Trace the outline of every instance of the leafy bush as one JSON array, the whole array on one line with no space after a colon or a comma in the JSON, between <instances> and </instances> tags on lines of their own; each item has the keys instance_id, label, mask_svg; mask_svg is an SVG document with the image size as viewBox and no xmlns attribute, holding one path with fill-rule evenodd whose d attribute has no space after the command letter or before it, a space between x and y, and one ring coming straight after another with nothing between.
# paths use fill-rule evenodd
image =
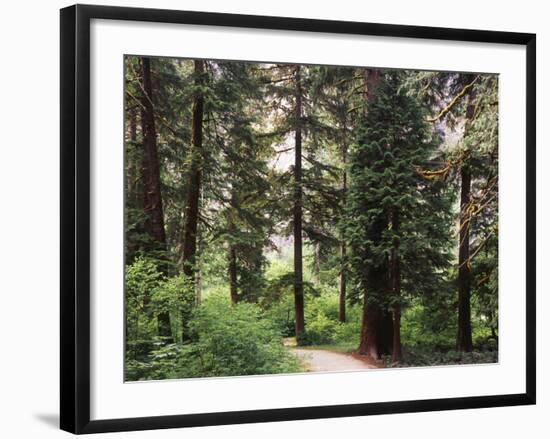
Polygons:
<instances>
[{"instance_id":1,"label":"leafy bush","mask_svg":"<svg viewBox=\"0 0 550 439\"><path fill-rule=\"evenodd\" d=\"M163 313L171 313L172 332L178 335L176 339L181 340L184 335L188 333L188 327L193 309L196 303L196 298L193 283L185 276L182 274L162 281L154 290L151 299L151 303L153 311L156 315Z\"/></svg>"},{"instance_id":2,"label":"leafy bush","mask_svg":"<svg viewBox=\"0 0 550 439\"><path fill-rule=\"evenodd\" d=\"M361 329L361 322L358 318L344 323L342 323L337 326L335 335L334 340L337 344L342 345L348 345L354 349L356 349L359 345Z\"/></svg>"},{"instance_id":3,"label":"leafy bush","mask_svg":"<svg viewBox=\"0 0 550 439\"><path fill-rule=\"evenodd\" d=\"M447 321L442 327L434 328L434 318L430 310L419 303L415 303L404 310L401 322L401 338L404 344L412 347L417 346L430 346L432 350L447 351L455 347L456 339L456 325L451 324Z\"/></svg>"},{"instance_id":4,"label":"leafy bush","mask_svg":"<svg viewBox=\"0 0 550 439\"><path fill-rule=\"evenodd\" d=\"M318 315L323 315L327 318L335 322L338 320L339 300L337 295L332 291L323 291L321 295L310 297L306 297L305 312L306 323L310 321L308 320L315 319Z\"/></svg>"},{"instance_id":5,"label":"leafy bush","mask_svg":"<svg viewBox=\"0 0 550 439\"><path fill-rule=\"evenodd\" d=\"M324 314L320 313L313 318L307 321L306 331L297 341L299 345L313 345L330 344L335 341L336 332L339 325L339 323L326 317Z\"/></svg>"},{"instance_id":6,"label":"leafy bush","mask_svg":"<svg viewBox=\"0 0 550 439\"><path fill-rule=\"evenodd\" d=\"M149 305L151 297L162 281L163 276L157 269L155 262L150 259L138 256L132 264L127 266L125 272L125 281L126 289L125 293L126 303L126 315L127 349L129 358L135 359L145 357L154 346L157 329L156 321L153 317L152 311Z\"/></svg>"},{"instance_id":7,"label":"leafy bush","mask_svg":"<svg viewBox=\"0 0 550 439\"><path fill-rule=\"evenodd\" d=\"M169 379L199 377L232 376L300 372L301 368L296 358L283 347L280 333L270 320L266 319L258 305L243 303L232 306L226 296L211 295L194 311L189 325L191 340L183 344L171 344L159 347L151 352L146 361L131 360L126 363L126 380Z\"/></svg>"},{"instance_id":8,"label":"leafy bush","mask_svg":"<svg viewBox=\"0 0 550 439\"><path fill-rule=\"evenodd\" d=\"M264 313L265 317L270 321L283 337L293 336L295 332L295 308L293 295L285 294L279 301L272 304Z\"/></svg>"},{"instance_id":9,"label":"leafy bush","mask_svg":"<svg viewBox=\"0 0 550 439\"><path fill-rule=\"evenodd\" d=\"M201 376L221 376L280 373L300 371L296 358L286 351L283 346L280 333L268 319L263 318L261 310L256 304L241 303L232 306L225 300L213 296L197 309L190 326L192 331L196 338L196 353L186 352L187 356L195 356L200 363L200 370Z\"/></svg>"}]
</instances>

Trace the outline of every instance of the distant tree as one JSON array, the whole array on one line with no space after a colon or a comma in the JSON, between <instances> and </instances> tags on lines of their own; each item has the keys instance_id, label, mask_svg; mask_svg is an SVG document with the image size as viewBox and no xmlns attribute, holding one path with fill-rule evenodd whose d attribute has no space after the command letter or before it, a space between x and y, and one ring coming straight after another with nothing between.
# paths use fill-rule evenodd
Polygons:
<instances>
[{"instance_id":1,"label":"distant tree","mask_svg":"<svg viewBox=\"0 0 550 439\"><path fill-rule=\"evenodd\" d=\"M294 145L289 149L294 149L294 164L292 168L292 190L291 223L292 229L294 257L294 277L295 329L296 337L300 340L305 331L304 302L303 257L303 219L304 197L303 170L302 166L303 156L303 144L308 128L308 118L306 113L307 103L307 84L309 80L309 70L307 66L290 65L274 65L269 67L270 74L265 80L267 85L266 92L272 99L271 109L274 114L274 125L275 131L286 143Z\"/></svg>"},{"instance_id":2,"label":"distant tree","mask_svg":"<svg viewBox=\"0 0 550 439\"><path fill-rule=\"evenodd\" d=\"M266 261L263 253L264 247L268 246L274 223L272 210L277 208L277 202L271 194L271 177L267 162L273 155L270 139L263 137L256 127L264 116L262 109L263 98L262 77L247 63L224 62L216 64L216 79L212 89L213 100L211 107L212 129L215 133L215 146L218 151L216 165L217 175L211 178L208 189L212 198L210 216L219 218L212 222L212 238L214 242L221 242L227 249L227 266L231 299L234 304L242 300L253 302L257 300L263 289L263 271Z\"/></svg>"},{"instance_id":3,"label":"distant tree","mask_svg":"<svg viewBox=\"0 0 550 439\"><path fill-rule=\"evenodd\" d=\"M310 154L313 158L308 159L309 167L307 175L311 175L306 202L309 217L316 234L309 238L326 254L334 254L333 259L336 263L338 274L339 305L338 318L340 322L346 322L347 280L347 248L341 225L345 220L345 210L348 187L348 155L358 106L364 103L361 91L363 87L363 76L359 69L352 68L319 66L312 69L312 79L311 94L316 116L314 120L314 133L309 146ZM336 225L333 218L338 218Z\"/></svg>"}]
</instances>

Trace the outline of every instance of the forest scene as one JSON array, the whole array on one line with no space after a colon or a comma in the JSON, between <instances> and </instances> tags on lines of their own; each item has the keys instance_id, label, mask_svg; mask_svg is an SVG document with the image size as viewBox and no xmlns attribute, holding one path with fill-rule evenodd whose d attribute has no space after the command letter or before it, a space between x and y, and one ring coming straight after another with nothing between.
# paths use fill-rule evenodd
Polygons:
<instances>
[{"instance_id":1,"label":"forest scene","mask_svg":"<svg viewBox=\"0 0 550 439\"><path fill-rule=\"evenodd\" d=\"M491 363L498 362L498 74L384 69L362 67L287 64L195 59L157 58L127 55L125 62L125 381L152 380Z\"/></svg>"}]
</instances>

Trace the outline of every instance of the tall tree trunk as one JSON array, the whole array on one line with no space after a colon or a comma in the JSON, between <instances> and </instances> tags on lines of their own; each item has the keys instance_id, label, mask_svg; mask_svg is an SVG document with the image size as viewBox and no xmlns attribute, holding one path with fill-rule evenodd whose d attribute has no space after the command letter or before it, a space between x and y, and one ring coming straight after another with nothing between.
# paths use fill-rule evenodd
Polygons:
<instances>
[{"instance_id":1,"label":"tall tree trunk","mask_svg":"<svg viewBox=\"0 0 550 439\"><path fill-rule=\"evenodd\" d=\"M204 65L204 61L200 60L194 60L195 86L197 87L194 98L192 113L192 136L191 157L189 173L187 185L187 195L185 213L185 222L184 226L182 268L184 274L190 282L196 285L195 275L196 271L197 230L198 226L199 206L201 188L202 168L203 121L204 113L204 97L200 88L203 83ZM184 323L184 333L186 332Z\"/></svg>"},{"instance_id":2,"label":"tall tree trunk","mask_svg":"<svg viewBox=\"0 0 550 439\"><path fill-rule=\"evenodd\" d=\"M374 303L375 301L369 299L370 292L366 290L363 292L364 296L361 337L358 351L361 354L367 355L374 359L379 359L381 353L387 350L387 324L383 324L388 320L378 305ZM363 117L366 117L369 105L374 98L376 87L380 79L381 71L377 69L364 69L364 75L363 94L364 98ZM369 280L366 284L374 285L383 283L387 278L387 270L380 267L372 267L370 268L365 268ZM376 289L381 290L387 288L376 285Z\"/></svg>"},{"instance_id":3,"label":"tall tree trunk","mask_svg":"<svg viewBox=\"0 0 550 439\"><path fill-rule=\"evenodd\" d=\"M195 92L192 115L192 145L190 167L187 188L186 213L185 215L183 255L183 272L190 280L194 282L196 249L197 245L197 232L202 172L201 171L203 134L204 98L203 93L199 90ZM204 61L200 60L194 60L195 85L198 89L202 84L204 71Z\"/></svg>"},{"instance_id":4,"label":"tall tree trunk","mask_svg":"<svg viewBox=\"0 0 550 439\"><path fill-rule=\"evenodd\" d=\"M471 190L471 173L467 162L460 168L461 188L459 227L459 236L458 301L458 319L457 350L464 352L469 352L473 351L471 320L471 288L470 253L470 236L471 218L468 211L470 206ZM472 90L468 96L468 104L466 110L466 114L465 133L467 133L473 120L476 106L475 103L475 94ZM474 79L470 76L467 80L471 81Z\"/></svg>"},{"instance_id":5,"label":"tall tree trunk","mask_svg":"<svg viewBox=\"0 0 550 439\"><path fill-rule=\"evenodd\" d=\"M460 225L459 242L458 297L458 323L457 350L465 352L471 352L473 348L472 341L471 316L471 307L470 303L471 289L471 277L469 261L470 253L469 243L470 221L469 213L467 211L470 202L471 180L471 175L466 166L462 166L461 173Z\"/></svg>"},{"instance_id":6,"label":"tall tree trunk","mask_svg":"<svg viewBox=\"0 0 550 439\"><path fill-rule=\"evenodd\" d=\"M295 153L294 176L294 196L293 219L294 251L294 285L295 307L295 333L298 340L305 330L304 307L303 276L302 245L302 158L302 98L301 67L298 65L295 70Z\"/></svg>"},{"instance_id":7,"label":"tall tree trunk","mask_svg":"<svg viewBox=\"0 0 550 439\"><path fill-rule=\"evenodd\" d=\"M380 326L378 330L378 351L380 355L388 355L392 354L393 342L393 333L394 325L393 314L391 310L387 309L383 309L381 312ZM388 285L388 279L390 275L390 267L388 263L386 269L386 288ZM384 294L391 294L391 291L386 290ZM386 301L386 296L381 300Z\"/></svg>"},{"instance_id":8,"label":"tall tree trunk","mask_svg":"<svg viewBox=\"0 0 550 439\"><path fill-rule=\"evenodd\" d=\"M228 254L229 262L228 267L229 265L230 290L230 295L232 304L238 303L239 299L238 293L237 276L237 265L236 250L234 245L230 244Z\"/></svg>"},{"instance_id":9,"label":"tall tree trunk","mask_svg":"<svg viewBox=\"0 0 550 439\"><path fill-rule=\"evenodd\" d=\"M381 310L379 306L371 303L367 304L364 303L360 343L358 350L359 354L368 356L374 360L380 359L382 355L388 355L392 353L393 333L393 321L391 312Z\"/></svg>"},{"instance_id":10,"label":"tall tree trunk","mask_svg":"<svg viewBox=\"0 0 550 439\"><path fill-rule=\"evenodd\" d=\"M391 353L393 337L393 323L391 313L383 309L381 304L387 291L388 283L388 264L384 263L378 266L371 266L366 269L366 281L363 283L368 283L369 287L369 294L364 294L362 323L360 343L358 353L369 356L376 361L383 355Z\"/></svg>"},{"instance_id":11,"label":"tall tree trunk","mask_svg":"<svg viewBox=\"0 0 550 439\"><path fill-rule=\"evenodd\" d=\"M369 302L369 296L365 294L364 296L362 321L360 339L360 344L358 350L359 354L368 356L375 360L380 359L378 341L379 336L378 331L380 327L381 311L377 305Z\"/></svg>"},{"instance_id":12,"label":"tall tree trunk","mask_svg":"<svg viewBox=\"0 0 550 439\"><path fill-rule=\"evenodd\" d=\"M158 157L153 99L150 59L142 56L141 60L142 72L142 87L143 91L142 102L142 129L144 150L142 167L144 178L144 212L146 213L145 230L152 237L155 250L166 251L166 240L160 179L160 165ZM169 313L161 313L157 316L159 336L165 337L171 341L172 337ZM162 271L167 272L167 267L163 266Z\"/></svg>"},{"instance_id":13,"label":"tall tree trunk","mask_svg":"<svg viewBox=\"0 0 550 439\"><path fill-rule=\"evenodd\" d=\"M364 96L366 101L364 108L364 114L366 115L368 111L368 107L370 102L374 99L376 88L378 84L382 70L378 69L365 69L364 74Z\"/></svg>"},{"instance_id":14,"label":"tall tree trunk","mask_svg":"<svg viewBox=\"0 0 550 439\"><path fill-rule=\"evenodd\" d=\"M339 305L338 320L343 323L346 321L346 280L347 282L346 273L346 264L347 250L346 243L343 236L341 236L340 251L341 260L339 280ZM348 148L346 138L346 127L344 123L343 131L342 152L342 163L344 168L342 173L343 209L345 209L347 198L347 153Z\"/></svg>"},{"instance_id":15,"label":"tall tree trunk","mask_svg":"<svg viewBox=\"0 0 550 439\"><path fill-rule=\"evenodd\" d=\"M395 240L392 252L392 265L391 269L392 287L394 297L393 314L393 335L392 358L392 362L399 362L402 358L402 354L401 335L400 331L401 327L401 307L400 303L401 289L401 274L400 267L399 244L399 240L395 238ZM399 214L395 210L392 215L392 231L397 234L399 231Z\"/></svg>"},{"instance_id":16,"label":"tall tree trunk","mask_svg":"<svg viewBox=\"0 0 550 439\"><path fill-rule=\"evenodd\" d=\"M146 230L158 246L159 249L165 250L166 240L164 224L163 208L160 185L160 167L157 148L153 101L153 97L150 62L149 58L142 58L142 85L144 93L142 99L143 108L142 111L143 139L144 147L143 168L145 185L144 196L144 210L147 215L146 226Z\"/></svg>"}]
</instances>

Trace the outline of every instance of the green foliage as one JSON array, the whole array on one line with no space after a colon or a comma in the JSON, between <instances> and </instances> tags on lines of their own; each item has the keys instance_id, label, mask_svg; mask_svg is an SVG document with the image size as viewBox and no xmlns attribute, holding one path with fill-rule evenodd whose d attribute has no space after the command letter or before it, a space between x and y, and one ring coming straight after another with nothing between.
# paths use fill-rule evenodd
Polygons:
<instances>
[{"instance_id":1,"label":"green foliage","mask_svg":"<svg viewBox=\"0 0 550 439\"><path fill-rule=\"evenodd\" d=\"M411 306L407 307L402 316L401 336L404 344L413 350L420 349L423 347L428 347L432 350L442 352L454 349L456 341L456 324L450 325L449 320L445 320L434 312L431 312L433 308L429 308L423 305L420 300L415 300ZM452 315L456 314L453 309Z\"/></svg>"},{"instance_id":2,"label":"green foliage","mask_svg":"<svg viewBox=\"0 0 550 439\"><path fill-rule=\"evenodd\" d=\"M282 336L285 337L293 336L295 332L295 315L294 298L292 294L289 293L282 295L278 301L272 303L265 311L265 317L272 322Z\"/></svg>"},{"instance_id":3,"label":"green foliage","mask_svg":"<svg viewBox=\"0 0 550 439\"><path fill-rule=\"evenodd\" d=\"M306 302L305 310L306 310L305 316L307 324L306 331L298 341L298 345L334 345L353 346L354 349L358 346L361 323L361 311L359 306L348 306L347 311L347 321L344 323L338 321L338 311L339 303L338 296L334 290L329 289L316 297L309 297Z\"/></svg>"},{"instance_id":4,"label":"green foliage","mask_svg":"<svg viewBox=\"0 0 550 439\"><path fill-rule=\"evenodd\" d=\"M339 324L335 321L330 319L323 314L319 313L314 318L307 321L307 328L305 333L297 340L299 345L313 345L330 344L334 342L337 328Z\"/></svg>"},{"instance_id":5,"label":"green foliage","mask_svg":"<svg viewBox=\"0 0 550 439\"><path fill-rule=\"evenodd\" d=\"M171 321L179 321L177 329L173 327L173 332L185 336L187 332L187 327L190 321L191 315L196 303L196 297L193 283L181 273L180 275L169 278L159 284L153 291L151 302L153 312L157 315L164 313L169 313L174 317Z\"/></svg>"},{"instance_id":6,"label":"green foliage","mask_svg":"<svg viewBox=\"0 0 550 439\"><path fill-rule=\"evenodd\" d=\"M171 344L153 350L146 361L127 361L126 380L229 376L301 372L297 359L283 348L281 335L269 319L264 318L261 310L257 305L245 303L233 305L224 297L213 295L197 308L189 325L191 329L191 341L183 344Z\"/></svg>"},{"instance_id":7,"label":"green foliage","mask_svg":"<svg viewBox=\"0 0 550 439\"><path fill-rule=\"evenodd\" d=\"M157 314L173 311L183 313L189 317L195 303L194 285L184 275L180 275L170 278L162 282L154 289L151 301L153 310Z\"/></svg>"},{"instance_id":8,"label":"green foliage","mask_svg":"<svg viewBox=\"0 0 550 439\"><path fill-rule=\"evenodd\" d=\"M352 296L356 301L368 290L368 301L376 302L383 307L391 307L391 298L386 297L389 259L394 252L399 256L401 271L401 290L404 295L418 295L436 291L442 287L440 273L449 263L452 194L442 181L427 181L418 173L418 168L427 165L434 155L437 143L425 121L425 114L418 102L407 94L402 87L403 73L391 72L382 76L375 90L375 98L369 105L367 116L358 126L356 141L352 153L350 171L351 184L347 204L347 221L344 226L346 239L351 250L350 267L353 284Z\"/></svg>"},{"instance_id":9,"label":"green foliage","mask_svg":"<svg viewBox=\"0 0 550 439\"><path fill-rule=\"evenodd\" d=\"M150 301L155 289L159 286L163 279L163 275L157 270L155 263L151 260L144 257L138 257L132 264L126 267L125 278L126 314L127 355L131 358L143 357L154 345L158 341L156 337L157 331L157 325L150 307Z\"/></svg>"},{"instance_id":10,"label":"green foliage","mask_svg":"<svg viewBox=\"0 0 550 439\"><path fill-rule=\"evenodd\" d=\"M414 349L410 350L405 347L404 352L404 360L398 364L391 364L391 359L387 357L384 360L388 366L407 367L430 366L465 364L479 364L494 363L498 361L498 353L495 349L477 350L470 353L459 352L454 350L449 350L439 351L428 345L416 346Z\"/></svg>"},{"instance_id":11,"label":"green foliage","mask_svg":"<svg viewBox=\"0 0 550 439\"><path fill-rule=\"evenodd\" d=\"M227 301L212 297L199 308L192 322L191 327L197 339L196 346L203 376L223 376L261 374L295 372L300 370L294 357L285 351L281 339L281 335L269 320L263 318L261 309L255 304L242 303L232 306Z\"/></svg>"}]
</instances>

